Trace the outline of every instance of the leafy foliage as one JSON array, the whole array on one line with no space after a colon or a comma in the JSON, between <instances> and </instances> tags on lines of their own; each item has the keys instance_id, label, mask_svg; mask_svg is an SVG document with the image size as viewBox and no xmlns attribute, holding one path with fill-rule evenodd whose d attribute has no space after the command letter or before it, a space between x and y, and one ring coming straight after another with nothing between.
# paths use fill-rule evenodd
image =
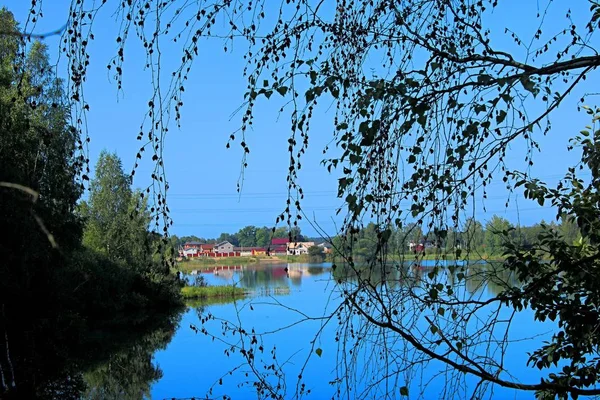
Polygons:
<instances>
[{"instance_id":1,"label":"leafy foliage","mask_svg":"<svg viewBox=\"0 0 600 400\"><path fill-rule=\"evenodd\" d=\"M82 376L65 377L65 343L79 341L79 334L88 328L88 318L115 318L116 313L147 308L162 308L179 304L179 285L172 276L159 283L144 276L138 271L122 268L119 256L107 251L106 256L81 247L83 224L77 203L82 193L82 181L89 179L79 130L73 125L73 109L65 95L63 81L57 77L48 60L47 46L39 41L27 42L10 12L3 7L0 12L0 136L0 222L3 232L0 242L0 336L0 398L77 398L82 389ZM95 233L107 234L105 221L100 218ZM100 244L106 242L107 238L97 236L93 239ZM126 231L129 239L141 231ZM147 238L146 221L143 232ZM133 252L130 259L138 256Z\"/></svg>"},{"instance_id":2,"label":"leafy foliage","mask_svg":"<svg viewBox=\"0 0 600 400\"><path fill-rule=\"evenodd\" d=\"M596 384L600 376L597 353L600 345L600 336L597 331L600 318L600 290L595 282L600 260L599 224L600 218L600 174L597 167L600 160L600 130L597 122L600 118L600 109L585 107L593 122L593 126L588 127L572 140L573 145L582 148L581 164L578 169L572 167L556 188L550 188L536 180L524 179L517 184L526 186L528 196L533 200L541 199L542 203L551 202L559 211L557 218L562 217L563 221L575 221L581 233L580 239L575 242L566 240L561 231L541 223L541 231L538 236L539 245L527 250L511 244L506 245L506 266L517 273L520 279L526 283L523 287L506 294L507 300L515 308L526 306L533 308L537 320L543 321L547 319L558 322L558 331L553 334L551 341L530 355L529 363L540 369L555 367L560 364L561 368L558 372L549 374L549 382L560 388L554 391L542 391L539 396L544 398L557 396L566 399L570 393L574 397L584 391L575 390L571 391L565 388L587 388ZM591 173L591 179L586 182L577 177L577 171L586 170Z\"/></svg>"},{"instance_id":3,"label":"leafy foliage","mask_svg":"<svg viewBox=\"0 0 600 400\"><path fill-rule=\"evenodd\" d=\"M308 249L308 253L310 262L315 263L319 263L324 261L325 257L324 251L322 247L320 246L314 245L316 246L310 246Z\"/></svg>"},{"instance_id":4,"label":"leafy foliage","mask_svg":"<svg viewBox=\"0 0 600 400\"><path fill-rule=\"evenodd\" d=\"M90 185L90 192L89 203L81 202L80 212L86 222L83 238L84 245L107 256L111 260L121 262L132 267L142 265L149 262L150 253L148 228L151 218L144 199L137 208L137 202L140 196L131 190L129 177L123 173L120 159L114 154L102 152L96 166L96 174Z\"/></svg>"}]
</instances>

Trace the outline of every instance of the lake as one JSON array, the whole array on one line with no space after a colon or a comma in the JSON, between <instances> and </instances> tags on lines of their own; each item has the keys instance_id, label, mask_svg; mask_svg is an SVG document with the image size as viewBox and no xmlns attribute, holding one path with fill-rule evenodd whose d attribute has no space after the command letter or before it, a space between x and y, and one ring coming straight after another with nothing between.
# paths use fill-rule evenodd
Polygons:
<instances>
[{"instance_id":1,"label":"lake","mask_svg":"<svg viewBox=\"0 0 600 400\"><path fill-rule=\"evenodd\" d=\"M332 264L265 264L208 268L193 272L185 277L191 282L201 280L211 285L235 284L247 289L249 296L238 301L218 300L207 303L190 303L185 310L161 317L140 315L128 322L126 331L101 326L81 338L68 319L59 327L48 326L35 354L26 354L31 372L29 382L21 382L21 399L29 384L33 388L28 398L77 399L189 399L193 398L244 399L268 398L273 391L287 398L399 398L407 391L410 398L478 398L533 399L534 394L481 383L475 378L448 368L445 364L413 351L397 334L368 324L342 302L360 287L354 300L374 316L378 315L377 305L362 297L365 293L386 298L386 304L394 306L394 315L419 336L428 349L435 349L440 340L429 321L467 338L461 345L467 355L483 363L503 365L498 377L524 383L537 383L542 375L539 371L526 365L528 354L550 337L555 327L552 323L534 323L530 310L513 313L508 309L474 309L469 320L451 319L450 312L422 307L428 291L417 289L439 278L459 297L483 301L498 294L503 288L520 284L506 271L494 271L494 280L485 276L494 269L488 264L461 265L467 279L459 280L449 275L430 278L434 262L424 262L420 265L386 266L386 271L355 271L342 267L332 268ZM369 273L368 282L375 282L373 287L361 287L363 273ZM506 349L502 343L511 341Z\"/></svg>"},{"instance_id":2,"label":"lake","mask_svg":"<svg viewBox=\"0 0 600 400\"><path fill-rule=\"evenodd\" d=\"M503 398L533 398L534 394L485 385L478 387L477 380L457 373L443 374L446 367L441 363L417 360L418 366L408 370L387 370L372 357L369 341L378 340L374 332L367 332L362 345L354 345L350 336L339 338L342 343L346 339L347 348L340 349L335 337L339 322L320 319L336 308L341 303L340 288L332 277L331 264L283 264L237 267L224 267L198 272L210 285L237 284L252 291L251 297L234 303L192 306L184 313L176 333L165 349L155 352L153 362L162 370L162 376L151 388L152 399L206 397L256 398L256 377L239 351L239 347L251 348L249 337L232 330L239 325L247 332L254 331L264 352L256 352L254 369L261 373L269 372L270 383L288 398L309 391L308 398L330 398L336 394L336 380L343 381L345 377L336 375L336 365L345 370L341 362L353 363L347 367L356 383L350 392L350 397L391 398L400 397L399 388L408 383L410 398L464 398L466 393L477 393L478 397ZM511 317L507 310L502 310L497 319L512 318L510 339L516 341L506 350L489 348L489 352L504 351L504 369L511 372L513 379L526 383L537 383L541 375L537 370L526 366L527 352L535 349L554 327L550 324L533 323L532 315L527 309ZM473 296L483 299L496 295L501 287L471 279L465 285L465 289ZM402 343L388 338L389 351L398 351L389 367L401 365L404 357L414 356L405 352ZM274 364L271 351L274 347L285 377L281 377L265 368ZM412 271L417 275L426 275L433 265L425 263ZM351 352L353 346L358 350L345 361L338 351ZM386 382L377 382L385 372L391 377ZM302 374L303 387L298 384L298 374ZM342 396L349 389L342 384Z\"/></svg>"}]
</instances>

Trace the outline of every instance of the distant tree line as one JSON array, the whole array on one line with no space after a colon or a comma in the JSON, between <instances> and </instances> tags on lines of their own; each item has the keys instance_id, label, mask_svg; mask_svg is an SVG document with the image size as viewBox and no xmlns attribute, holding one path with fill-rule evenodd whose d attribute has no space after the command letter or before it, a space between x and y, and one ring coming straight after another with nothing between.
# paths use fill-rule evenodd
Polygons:
<instances>
[{"instance_id":1,"label":"distant tree line","mask_svg":"<svg viewBox=\"0 0 600 400\"><path fill-rule=\"evenodd\" d=\"M504 231L514 243L519 243L525 248L529 248L539 243L539 236L544 230L545 226L558 232L566 242L572 244L581 237L576 222L564 216L558 223L554 222L547 223L543 221L529 226L514 225L507 219L494 214L489 220L483 223L473 218L467 219L461 230L433 231L424 232L421 226L415 223L408 224L402 229L389 229L391 233L384 249L378 249L381 231L374 222L369 223L355 234L351 242L338 235L328 239L304 237L299 228L294 228L291 233L285 226L274 230L265 226L259 227L250 225L242 228L233 234L224 232L217 238L205 238L193 235L179 237L175 235L171 236L171 245L175 250L187 242L217 243L225 240L237 247L267 247L273 238L289 238L298 241L330 242L338 253L350 250L353 256L363 258L373 258L381 250L387 255L404 255L416 251L421 244L425 252L443 252L447 254L454 253L459 249L463 253L473 253L490 256L501 255L506 238L503 234ZM411 242L414 246L411 250Z\"/></svg>"},{"instance_id":2,"label":"distant tree line","mask_svg":"<svg viewBox=\"0 0 600 400\"><path fill-rule=\"evenodd\" d=\"M412 252L441 253L448 255L473 254L491 256L500 256L503 252L507 241L520 244L525 249L534 247L540 243L540 235L548 228L558 233L566 243L573 244L581 237L577 224L572 218L563 217L558 223L554 222L547 223L543 221L529 226L514 225L507 219L494 214L485 224L473 218L467 219L461 230L453 229L445 231L432 231L424 232L421 226L414 223L406 225L403 229L386 229L391 235L385 242L385 248L380 248L382 230L375 224L371 222L353 236L352 241L338 235L331 240L336 254L349 253L358 258L374 259L379 253L389 256L408 254Z\"/></svg>"}]
</instances>

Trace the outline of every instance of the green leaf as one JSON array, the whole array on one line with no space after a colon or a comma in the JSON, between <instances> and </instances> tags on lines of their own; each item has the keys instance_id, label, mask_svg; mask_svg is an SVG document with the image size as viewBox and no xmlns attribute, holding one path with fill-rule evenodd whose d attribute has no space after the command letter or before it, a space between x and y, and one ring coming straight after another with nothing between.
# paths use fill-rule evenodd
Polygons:
<instances>
[{"instance_id":1,"label":"green leaf","mask_svg":"<svg viewBox=\"0 0 600 400\"><path fill-rule=\"evenodd\" d=\"M445 309L440 307L438 310L438 314L443 317L445 314Z\"/></svg>"},{"instance_id":2,"label":"green leaf","mask_svg":"<svg viewBox=\"0 0 600 400\"><path fill-rule=\"evenodd\" d=\"M534 82L528 77L522 77L521 80L522 85L524 88L526 90L535 95L537 94L538 90L537 90Z\"/></svg>"},{"instance_id":3,"label":"green leaf","mask_svg":"<svg viewBox=\"0 0 600 400\"><path fill-rule=\"evenodd\" d=\"M492 77L490 75L484 74L482 74L478 76L477 81L480 84L487 84L492 81Z\"/></svg>"},{"instance_id":4,"label":"green leaf","mask_svg":"<svg viewBox=\"0 0 600 400\"><path fill-rule=\"evenodd\" d=\"M387 229L382 232L381 238L383 242L387 242L391 236L392 232L390 229Z\"/></svg>"},{"instance_id":5,"label":"green leaf","mask_svg":"<svg viewBox=\"0 0 600 400\"><path fill-rule=\"evenodd\" d=\"M432 288L429 292L429 296L430 296L432 300L436 300L438 297L438 292L437 290Z\"/></svg>"},{"instance_id":6,"label":"green leaf","mask_svg":"<svg viewBox=\"0 0 600 400\"><path fill-rule=\"evenodd\" d=\"M405 386L404 386L400 388L400 392L401 396L408 396L409 394L408 388Z\"/></svg>"},{"instance_id":7,"label":"green leaf","mask_svg":"<svg viewBox=\"0 0 600 400\"><path fill-rule=\"evenodd\" d=\"M317 348L315 351L315 352L317 355L317 356L321 357L323 352L324 351L320 348Z\"/></svg>"},{"instance_id":8,"label":"green leaf","mask_svg":"<svg viewBox=\"0 0 600 400\"><path fill-rule=\"evenodd\" d=\"M311 89L309 90L307 90L305 94L306 100L308 102L310 102L314 100L315 96L315 94L313 90Z\"/></svg>"},{"instance_id":9,"label":"green leaf","mask_svg":"<svg viewBox=\"0 0 600 400\"><path fill-rule=\"evenodd\" d=\"M346 203L347 203L350 210L352 210L356 205L357 198L356 196L352 194L348 194L346 198Z\"/></svg>"},{"instance_id":10,"label":"green leaf","mask_svg":"<svg viewBox=\"0 0 600 400\"><path fill-rule=\"evenodd\" d=\"M496 117L496 123L499 124L503 122L505 120L507 113L505 110L500 110L497 116Z\"/></svg>"},{"instance_id":11,"label":"green leaf","mask_svg":"<svg viewBox=\"0 0 600 400\"><path fill-rule=\"evenodd\" d=\"M485 104L477 104L474 106L474 110L476 114L479 114L481 112L485 112L487 108Z\"/></svg>"},{"instance_id":12,"label":"green leaf","mask_svg":"<svg viewBox=\"0 0 600 400\"><path fill-rule=\"evenodd\" d=\"M284 86L282 86L277 88L278 93L282 96L285 96L288 90L288 87Z\"/></svg>"},{"instance_id":13,"label":"green leaf","mask_svg":"<svg viewBox=\"0 0 600 400\"><path fill-rule=\"evenodd\" d=\"M369 127L369 123L368 121L364 121L362 122L361 122L358 129L360 133L364 133L368 131Z\"/></svg>"}]
</instances>

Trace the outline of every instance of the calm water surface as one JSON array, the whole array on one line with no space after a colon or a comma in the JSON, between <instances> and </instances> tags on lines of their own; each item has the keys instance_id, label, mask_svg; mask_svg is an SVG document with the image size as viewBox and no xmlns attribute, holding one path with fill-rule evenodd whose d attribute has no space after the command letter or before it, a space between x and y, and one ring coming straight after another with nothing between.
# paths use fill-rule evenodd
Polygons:
<instances>
[{"instance_id":1,"label":"calm water surface","mask_svg":"<svg viewBox=\"0 0 600 400\"><path fill-rule=\"evenodd\" d=\"M277 358L281 364L285 362L286 382L286 399L294 396L298 374L304 365L303 381L311 392L308 398L332 398L337 388L330 383L335 377L338 346L334 339L337 322L333 321L324 327L321 320L305 320L304 316L320 317L340 304L340 295L332 277L331 264L278 264L238 267L224 267L193 273L191 279L201 275L210 285L236 284L248 289L252 296L234 303L190 306L184 313L172 338L165 348L154 353L152 362L162 374L151 386L149 396L160 399L203 397L207 395L213 399L226 394L234 399L257 398L256 392L250 383L255 378L243 364L243 357L238 353L226 352L233 345L240 345L240 335L223 332L223 320L240 324L247 331L266 334L261 337L265 352L256 356L256 368L263 372L263 363L268 366L272 361L270 350L275 346ZM510 333L511 341L541 335L533 340L512 343L506 353L505 368L513 374L503 376L525 383L539 382L539 372L526 366L527 354L547 338L553 328L550 324L533 323L531 312L526 310L515 315ZM441 374L445 366L431 362L414 371L399 373L399 387L410 377L410 398L440 398L449 384ZM533 393L522 393L507 389L489 386L486 392L490 398L534 398ZM500 289L492 286L473 283L465 289L480 294L482 299L497 294ZM391 391L390 398L399 397L399 389L382 386L373 396L379 398ZM478 381L465 377L464 386L468 389L474 388ZM427 274L427 264L425 268L415 269L415 274ZM202 319L211 314L215 318L203 324ZM194 328L206 328L210 335L205 335ZM322 329L318 342L313 343L315 335ZM510 317L507 309L499 318ZM317 348L322 350L321 356L314 355ZM361 364L365 358L357 358L355 362Z\"/></svg>"}]
</instances>

